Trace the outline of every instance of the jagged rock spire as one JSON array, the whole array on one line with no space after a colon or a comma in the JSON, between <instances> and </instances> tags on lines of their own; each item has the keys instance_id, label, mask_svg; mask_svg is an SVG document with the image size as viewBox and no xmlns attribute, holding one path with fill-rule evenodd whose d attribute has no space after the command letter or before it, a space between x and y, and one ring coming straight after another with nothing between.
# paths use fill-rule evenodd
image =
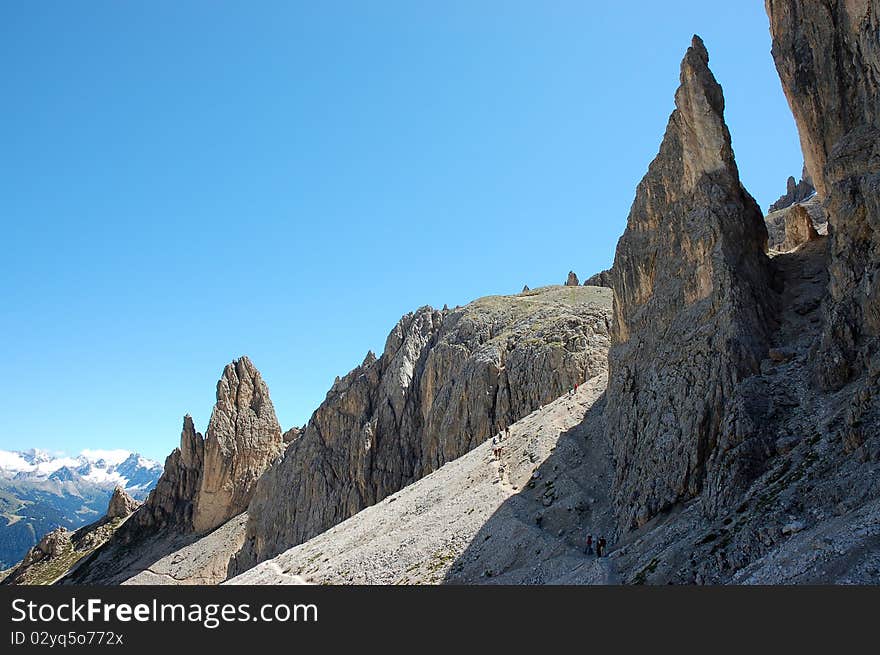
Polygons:
<instances>
[{"instance_id":1,"label":"jagged rock spire","mask_svg":"<svg viewBox=\"0 0 880 655\"><path fill-rule=\"evenodd\" d=\"M125 518L134 512L138 507L140 503L133 498L121 487L116 486L109 502L106 514L107 518Z\"/></svg>"},{"instance_id":2,"label":"jagged rock spire","mask_svg":"<svg viewBox=\"0 0 880 655\"><path fill-rule=\"evenodd\" d=\"M209 531L246 509L258 477L283 448L282 434L267 387L260 374L249 358L243 357L226 366L217 385L216 402L205 436L204 451L204 464L193 517L193 528L198 532Z\"/></svg>"},{"instance_id":3,"label":"jagged rock spire","mask_svg":"<svg viewBox=\"0 0 880 655\"><path fill-rule=\"evenodd\" d=\"M768 261L764 253L767 234L759 207L741 185L724 116L723 92L708 66L709 56L701 39L696 35L681 64L680 85L660 150L638 188L609 278L614 294L614 317L606 412L608 434L618 464L614 492L622 529L640 525L662 509L698 493L707 485L731 488L752 474L727 463L749 448L750 421L736 402L738 380L757 370L767 348L769 282ZM709 504L722 502L726 492L708 494ZM732 484L718 482L723 471L736 481Z\"/></svg>"}]
</instances>

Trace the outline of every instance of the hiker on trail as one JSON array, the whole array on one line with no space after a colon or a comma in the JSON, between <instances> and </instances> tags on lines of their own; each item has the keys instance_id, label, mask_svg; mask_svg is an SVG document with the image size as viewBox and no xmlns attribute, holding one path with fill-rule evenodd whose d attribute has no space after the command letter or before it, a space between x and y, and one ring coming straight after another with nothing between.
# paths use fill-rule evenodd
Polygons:
<instances>
[{"instance_id":1,"label":"hiker on trail","mask_svg":"<svg viewBox=\"0 0 880 655\"><path fill-rule=\"evenodd\" d=\"M505 437L506 439L510 437L510 429L508 425L505 429Z\"/></svg>"},{"instance_id":2,"label":"hiker on trail","mask_svg":"<svg viewBox=\"0 0 880 655\"><path fill-rule=\"evenodd\" d=\"M500 458L501 452L501 447L499 438L497 435L492 438L492 444L493 456L496 458Z\"/></svg>"},{"instance_id":3,"label":"hiker on trail","mask_svg":"<svg viewBox=\"0 0 880 655\"><path fill-rule=\"evenodd\" d=\"M605 552L606 546L606 541L603 535L597 540L597 557L601 557L603 552Z\"/></svg>"},{"instance_id":4,"label":"hiker on trail","mask_svg":"<svg viewBox=\"0 0 880 655\"><path fill-rule=\"evenodd\" d=\"M584 551L585 554L589 554L592 553L593 542L593 538L591 534L588 534L586 539L586 543Z\"/></svg>"},{"instance_id":5,"label":"hiker on trail","mask_svg":"<svg viewBox=\"0 0 880 655\"><path fill-rule=\"evenodd\" d=\"M579 384L576 382L574 386L574 393L577 393L577 391Z\"/></svg>"}]
</instances>

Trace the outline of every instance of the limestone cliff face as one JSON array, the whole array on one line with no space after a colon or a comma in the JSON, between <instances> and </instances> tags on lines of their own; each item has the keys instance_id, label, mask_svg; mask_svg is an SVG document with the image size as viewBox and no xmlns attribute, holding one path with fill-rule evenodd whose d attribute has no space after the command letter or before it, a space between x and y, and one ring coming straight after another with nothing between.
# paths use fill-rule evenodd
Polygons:
<instances>
[{"instance_id":1,"label":"limestone cliff face","mask_svg":"<svg viewBox=\"0 0 880 655\"><path fill-rule=\"evenodd\" d=\"M119 533L119 539L123 541L134 540L143 534L157 531L170 527L183 532L192 531L194 503L201 484L204 456L204 437L196 431L191 417L187 414L184 418L179 448L175 449L166 459L163 473L154 489L139 510Z\"/></svg>"},{"instance_id":2,"label":"limestone cliff face","mask_svg":"<svg viewBox=\"0 0 880 655\"><path fill-rule=\"evenodd\" d=\"M581 287L547 287L512 296L483 298L461 309L438 311L426 306L403 317L388 336L383 354L377 359L371 352L361 365L336 382L297 439L291 442L281 459L260 478L250 509L245 545L235 564L239 571L319 533L456 458L531 411L605 369L610 298L607 290Z\"/></svg>"},{"instance_id":3,"label":"limestone cliff face","mask_svg":"<svg viewBox=\"0 0 880 655\"><path fill-rule=\"evenodd\" d=\"M246 509L254 490L256 480L273 458L277 456L283 447L281 431L270 399L268 389L259 372L247 357L243 357L226 366L217 385L216 405L213 410L206 437L196 431L192 418L188 415L184 417L180 446L167 457L163 474L148 498L116 534L113 543L129 544L170 528L174 533L208 532Z\"/></svg>"},{"instance_id":4,"label":"limestone cliff face","mask_svg":"<svg viewBox=\"0 0 880 655\"><path fill-rule=\"evenodd\" d=\"M764 452L754 422L737 385L757 370L768 349L768 324L772 319L769 261L765 255L767 233L759 207L741 185L723 113L723 92L708 67L708 51L696 36L681 65L680 87L660 150L637 189L624 236L619 240L610 278L615 297L606 412L607 432L616 459L615 504L622 530L641 525L664 508L702 492L709 512L727 501L757 473Z\"/></svg>"},{"instance_id":5,"label":"limestone cliff face","mask_svg":"<svg viewBox=\"0 0 880 655\"><path fill-rule=\"evenodd\" d=\"M826 389L836 389L867 368L880 334L880 87L880 0L766 0L773 45L773 57L798 127L807 169L824 204L830 227L830 297L825 306L825 327L818 353L818 382Z\"/></svg>"},{"instance_id":6,"label":"limestone cliff face","mask_svg":"<svg viewBox=\"0 0 880 655\"><path fill-rule=\"evenodd\" d=\"M282 433L267 388L259 372L246 356L226 366L217 385L216 401L205 437L202 474L194 505L193 529L200 533L210 531L246 509L253 493L257 480L270 462L279 454L283 447Z\"/></svg>"}]
</instances>

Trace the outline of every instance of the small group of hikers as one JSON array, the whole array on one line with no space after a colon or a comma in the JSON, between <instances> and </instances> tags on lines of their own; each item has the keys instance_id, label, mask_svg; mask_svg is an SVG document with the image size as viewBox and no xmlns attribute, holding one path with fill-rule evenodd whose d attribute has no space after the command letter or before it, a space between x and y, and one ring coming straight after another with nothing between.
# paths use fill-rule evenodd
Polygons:
<instances>
[{"instance_id":1,"label":"small group of hikers","mask_svg":"<svg viewBox=\"0 0 880 655\"><path fill-rule=\"evenodd\" d=\"M606 551L606 540L604 536L600 536L595 542L596 557L601 557ZM592 554L594 541L592 534L587 534L584 552L586 554Z\"/></svg>"},{"instance_id":2,"label":"small group of hikers","mask_svg":"<svg viewBox=\"0 0 880 655\"><path fill-rule=\"evenodd\" d=\"M574 388L570 389L568 394L569 396L570 397L576 394L579 384L575 382Z\"/></svg>"},{"instance_id":3,"label":"small group of hikers","mask_svg":"<svg viewBox=\"0 0 880 655\"><path fill-rule=\"evenodd\" d=\"M503 431L492 437L492 446L493 456L498 459L500 459L502 454L503 449L502 440L509 439L510 433L510 428L506 427Z\"/></svg>"}]
</instances>

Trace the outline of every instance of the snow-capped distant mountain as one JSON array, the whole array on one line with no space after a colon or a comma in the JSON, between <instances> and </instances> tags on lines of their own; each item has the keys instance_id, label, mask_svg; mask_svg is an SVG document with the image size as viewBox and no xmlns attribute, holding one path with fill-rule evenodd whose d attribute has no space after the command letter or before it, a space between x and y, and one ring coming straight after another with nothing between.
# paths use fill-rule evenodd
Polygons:
<instances>
[{"instance_id":1,"label":"snow-capped distant mountain","mask_svg":"<svg viewBox=\"0 0 880 655\"><path fill-rule=\"evenodd\" d=\"M84 450L75 457L56 455L37 449L31 449L26 451L10 451L0 450L0 477L19 481L52 479L61 480L75 480L79 478L98 485L112 487L119 485L135 496L143 496L154 486L162 472L162 467L159 463L126 450Z\"/></svg>"},{"instance_id":2,"label":"snow-capped distant mountain","mask_svg":"<svg viewBox=\"0 0 880 655\"><path fill-rule=\"evenodd\" d=\"M115 485L123 486L136 499L143 499L155 485L164 468L158 463L126 450L85 450L75 457L49 453L38 449L24 451L0 451L0 570L13 566L46 533L60 526L73 530L104 516Z\"/></svg>"}]
</instances>

